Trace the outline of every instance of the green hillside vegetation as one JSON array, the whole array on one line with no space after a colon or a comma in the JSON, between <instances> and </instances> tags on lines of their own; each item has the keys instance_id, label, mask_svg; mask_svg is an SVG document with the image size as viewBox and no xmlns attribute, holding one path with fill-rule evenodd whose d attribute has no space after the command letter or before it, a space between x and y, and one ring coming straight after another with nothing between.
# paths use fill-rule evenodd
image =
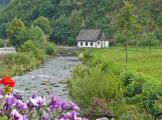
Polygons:
<instances>
[{"instance_id":1,"label":"green hillside vegetation","mask_svg":"<svg viewBox=\"0 0 162 120\"><path fill-rule=\"evenodd\" d=\"M99 28L103 30L108 38L114 39L114 35L116 34L116 30L114 25L113 24L114 18L120 10L122 6L123 5L122 0L101 0L103 1L97 0L83 0L85 1L79 0L38 0L40 1L34 0L12 0L0 13L1 14L0 19L0 24L9 24L13 19L17 18L22 20L27 27L31 26L34 20L41 16L42 16L48 19L51 27L50 32L49 38L50 40L60 44L70 44L71 46L71 43L76 44L75 39L80 29L85 28L92 29ZM154 22L157 27L155 33L158 39L161 40L161 28L162 24L161 20L162 16L162 10L160 4L160 0L155 1L153 2L150 0L141 0L137 1L133 1L134 4L137 9L136 8L136 13L138 13L138 19L144 22L145 23L149 21Z\"/></svg>"}]
</instances>

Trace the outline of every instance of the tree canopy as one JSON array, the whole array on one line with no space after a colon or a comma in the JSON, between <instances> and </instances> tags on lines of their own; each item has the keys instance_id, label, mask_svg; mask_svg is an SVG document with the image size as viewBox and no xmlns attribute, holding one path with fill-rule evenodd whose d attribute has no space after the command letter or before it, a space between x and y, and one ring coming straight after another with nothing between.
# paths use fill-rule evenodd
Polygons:
<instances>
[{"instance_id":1,"label":"tree canopy","mask_svg":"<svg viewBox=\"0 0 162 120\"><path fill-rule=\"evenodd\" d=\"M8 1L1 0L0 3L1 4L9 2L8 5L0 11L1 16L0 17L0 31L5 35L0 35L1 37L6 38L5 25L9 24L14 18L21 19L25 25L29 29L32 25L37 26L41 28L45 35L48 35L49 39L58 43L65 43L71 39L75 40L76 37L80 29L102 29L106 34L107 38L115 39L116 33L118 32L113 24L114 18L121 10L123 6L123 0L16 0ZM156 30L154 28L154 34L158 39L162 39L162 9L160 5L161 1L159 0L154 1L150 0L132 0L132 4L137 8L135 12L138 13L138 20L143 24L148 20L152 22L157 26L158 26Z\"/></svg>"}]
</instances>

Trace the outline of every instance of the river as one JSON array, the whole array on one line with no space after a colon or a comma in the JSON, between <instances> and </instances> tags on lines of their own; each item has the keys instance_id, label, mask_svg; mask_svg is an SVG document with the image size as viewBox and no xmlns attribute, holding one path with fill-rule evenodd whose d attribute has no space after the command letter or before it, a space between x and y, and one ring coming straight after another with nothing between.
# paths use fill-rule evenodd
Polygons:
<instances>
[{"instance_id":1,"label":"river","mask_svg":"<svg viewBox=\"0 0 162 120\"><path fill-rule=\"evenodd\" d=\"M40 95L40 96L44 96L48 98L46 99L50 99L52 95L54 95L65 100L69 100L69 96L68 98L69 92L67 86L67 80L71 77L72 73L72 71L76 65L78 65L80 62L78 58L73 56L59 56L57 57L52 59L47 62L38 69L36 69L20 76L15 76L14 78L16 82L15 92L22 94L23 94L24 99L28 99L31 97L32 93L36 93Z\"/></svg>"}]
</instances>

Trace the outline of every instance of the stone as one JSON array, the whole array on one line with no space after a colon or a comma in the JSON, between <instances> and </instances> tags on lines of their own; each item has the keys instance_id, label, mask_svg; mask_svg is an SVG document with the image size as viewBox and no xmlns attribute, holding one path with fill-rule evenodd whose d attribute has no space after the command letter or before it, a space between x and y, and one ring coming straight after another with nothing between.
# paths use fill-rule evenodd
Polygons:
<instances>
[{"instance_id":1,"label":"stone","mask_svg":"<svg viewBox=\"0 0 162 120\"><path fill-rule=\"evenodd\" d=\"M26 88L25 91L28 91L30 89Z\"/></svg>"},{"instance_id":2,"label":"stone","mask_svg":"<svg viewBox=\"0 0 162 120\"><path fill-rule=\"evenodd\" d=\"M52 83L49 85L53 86L57 83Z\"/></svg>"},{"instance_id":3,"label":"stone","mask_svg":"<svg viewBox=\"0 0 162 120\"><path fill-rule=\"evenodd\" d=\"M65 89L63 89L63 91L68 91Z\"/></svg>"},{"instance_id":4,"label":"stone","mask_svg":"<svg viewBox=\"0 0 162 120\"><path fill-rule=\"evenodd\" d=\"M108 118L104 117L102 118L95 119L98 120L110 120Z\"/></svg>"},{"instance_id":5,"label":"stone","mask_svg":"<svg viewBox=\"0 0 162 120\"><path fill-rule=\"evenodd\" d=\"M41 83L41 85L48 85L45 83Z\"/></svg>"}]
</instances>

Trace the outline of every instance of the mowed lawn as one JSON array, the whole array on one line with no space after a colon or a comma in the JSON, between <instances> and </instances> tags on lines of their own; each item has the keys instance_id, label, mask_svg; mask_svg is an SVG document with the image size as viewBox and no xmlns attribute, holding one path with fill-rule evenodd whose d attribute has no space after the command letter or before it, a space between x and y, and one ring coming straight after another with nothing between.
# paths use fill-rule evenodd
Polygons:
<instances>
[{"instance_id":1,"label":"mowed lawn","mask_svg":"<svg viewBox=\"0 0 162 120\"><path fill-rule=\"evenodd\" d=\"M155 78L162 81L162 48L153 48L150 50L147 48L137 48L129 47L128 52L128 69L131 71L135 71L143 74L150 77ZM94 48L93 53L96 57L100 57L105 61L113 62L122 66L125 66L125 52L123 47L111 47L107 49L95 49Z\"/></svg>"}]
</instances>

